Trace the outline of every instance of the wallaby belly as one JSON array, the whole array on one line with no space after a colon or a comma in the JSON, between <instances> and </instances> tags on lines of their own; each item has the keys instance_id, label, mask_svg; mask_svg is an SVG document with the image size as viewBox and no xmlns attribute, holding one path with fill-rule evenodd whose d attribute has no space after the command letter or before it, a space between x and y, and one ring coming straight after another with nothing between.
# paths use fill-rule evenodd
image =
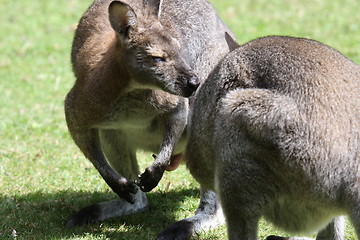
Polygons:
<instances>
[{"instance_id":1,"label":"wallaby belly","mask_svg":"<svg viewBox=\"0 0 360 240\"><path fill-rule=\"evenodd\" d=\"M276 199L265 208L264 215L265 219L270 221L276 226L281 228L291 233L300 233L307 234L314 233L323 228L329 223L332 218L344 214L344 212L339 209L324 202L319 199L310 198L306 200L302 197L285 195Z\"/></svg>"}]
</instances>

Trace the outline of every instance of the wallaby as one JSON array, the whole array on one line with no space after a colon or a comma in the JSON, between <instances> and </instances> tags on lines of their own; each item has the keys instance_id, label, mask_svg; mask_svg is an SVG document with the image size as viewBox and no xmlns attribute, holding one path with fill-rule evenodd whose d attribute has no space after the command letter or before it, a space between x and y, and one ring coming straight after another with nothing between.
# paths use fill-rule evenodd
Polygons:
<instances>
[{"instance_id":1,"label":"wallaby","mask_svg":"<svg viewBox=\"0 0 360 240\"><path fill-rule=\"evenodd\" d=\"M185 155L186 164L192 174L200 183L204 190L214 190L219 197L226 220L229 240L257 240L258 219L263 216L272 223L290 233L303 234L319 231L316 240L344 240L344 224L342 215L348 215L360 238L360 66L356 64L335 50L317 41L299 38L271 36L254 40L237 48L227 55L214 69L207 80L197 89L189 131L189 137ZM299 237L285 238L271 236L267 239L309 239ZM228 38L230 46L235 46L236 42Z\"/></svg>"},{"instance_id":2,"label":"wallaby","mask_svg":"<svg viewBox=\"0 0 360 240\"><path fill-rule=\"evenodd\" d=\"M189 107L188 98L196 89L222 57L230 51L225 38L225 32L230 31L218 17L214 8L205 0L127 0L121 1L95 0L81 18L74 37L71 57L76 80L75 85L67 95L65 101L65 111L67 124L73 139L84 154L93 164L106 182L121 199L92 205L81 210L70 219L67 227L147 210L148 204L145 193L155 187L166 169L170 170L175 168L185 148L186 140L185 128L187 123ZM193 224L172 226L170 230L161 235L170 240L180 232L190 235L201 230L206 225L213 225L213 213L200 209L201 215L186 220ZM153 164L138 178L139 168L135 152L140 149L155 153L159 151ZM143 190L138 192L138 186ZM210 194L206 193L203 198Z\"/></svg>"}]
</instances>

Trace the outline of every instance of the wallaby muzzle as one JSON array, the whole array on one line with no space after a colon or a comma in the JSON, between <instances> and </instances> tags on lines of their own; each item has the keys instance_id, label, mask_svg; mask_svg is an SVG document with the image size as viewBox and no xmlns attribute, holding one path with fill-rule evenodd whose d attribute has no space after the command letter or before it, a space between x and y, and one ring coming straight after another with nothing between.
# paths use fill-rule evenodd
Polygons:
<instances>
[{"instance_id":1,"label":"wallaby muzzle","mask_svg":"<svg viewBox=\"0 0 360 240\"><path fill-rule=\"evenodd\" d=\"M195 75L193 75L187 79L187 82L184 88L183 89L183 96L185 97L189 97L196 91L200 84L199 78Z\"/></svg>"}]
</instances>

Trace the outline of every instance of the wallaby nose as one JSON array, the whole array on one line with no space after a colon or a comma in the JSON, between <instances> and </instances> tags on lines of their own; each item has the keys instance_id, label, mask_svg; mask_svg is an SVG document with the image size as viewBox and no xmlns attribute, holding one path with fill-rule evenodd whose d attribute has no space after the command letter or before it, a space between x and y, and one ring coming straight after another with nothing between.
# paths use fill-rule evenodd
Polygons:
<instances>
[{"instance_id":1,"label":"wallaby nose","mask_svg":"<svg viewBox=\"0 0 360 240\"><path fill-rule=\"evenodd\" d=\"M195 92L199 86L200 82L197 76L193 75L195 76L192 76L192 77L188 79L187 83L187 87L188 87L190 91Z\"/></svg>"}]
</instances>

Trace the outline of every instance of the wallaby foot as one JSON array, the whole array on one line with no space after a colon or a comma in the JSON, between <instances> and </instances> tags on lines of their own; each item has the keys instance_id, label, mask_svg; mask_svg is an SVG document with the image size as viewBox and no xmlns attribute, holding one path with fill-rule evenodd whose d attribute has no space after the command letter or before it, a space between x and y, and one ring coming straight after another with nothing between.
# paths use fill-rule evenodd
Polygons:
<instances>
[{"instance_id":1,"label":"wallaby foot","mask_svg":"<svg viewBox=\"0 0 360 240\"><path fill-rule=\"evenodd\" d=\"M316 240L344 240L345 232L345 218L344 216L341 216L334 218L324 229L319 232L316 238Z\"/></svg>"},{"instance_id":2,"label":"wallaby foot","mask_svg":"<svg viewBox=\"0 0 360 240\"><path fill-rule=\"evenodd\" d=\"M314 240L313 238L301 237L282 237L276 236L270 235L272 236L267 237L266 240Z\"/></svg>"},{"instance_id":3,"label":"wallaby foot","mask_svg":"<svg viewBox=\"0 0 360 240\"><path fill-rule=\"evenodd\" d=\"M272 235L270 236L269 236L265 239L268 240L287 240L290 238L281 237Z\"/></svg>"},{"instance_id":4,"label":"wallaby foot","mask_svg":"<svg viewBox=\"0 0 360 240\"><path fill-rule=\"evenodd\" d=\"M194 221L189 219L184 219L180 221L173 224L169 226L157 236L156 240L186 240L190 239L194 232Z\"/></svg>"},{"instance_id":5,"label":"wallaby foot","mask_svg":"<svg viewBox=\"0 0 360 240\"><path fill-rule=\"evenodd\" d=\"M86 224L90 224L105 220L111 218L123 216L141 212L145 211L149 209L147 198L144 192L138 191L135 196L135 203L131 204L126 201L122 199L118 199L104 202L91 205L81 209L70 218L66 225L67 227L71 227L78 226Z\"/></svg>"},{"instance_id":6,"label":"wallaby foot","mask_svg":"<svg viewBox=\"0 0 360 240\"><path fill-rule=\"evenodd\" d=\"M200 204L194 216L189 218L184 219L169 226L162 232L157 236L157 240L187 240L191 238L195 234L208 229L216 227L224 223L224 219L221 207L214 192L212 191L204 191L201 196Z\"/></svg>"}]
</instances>

